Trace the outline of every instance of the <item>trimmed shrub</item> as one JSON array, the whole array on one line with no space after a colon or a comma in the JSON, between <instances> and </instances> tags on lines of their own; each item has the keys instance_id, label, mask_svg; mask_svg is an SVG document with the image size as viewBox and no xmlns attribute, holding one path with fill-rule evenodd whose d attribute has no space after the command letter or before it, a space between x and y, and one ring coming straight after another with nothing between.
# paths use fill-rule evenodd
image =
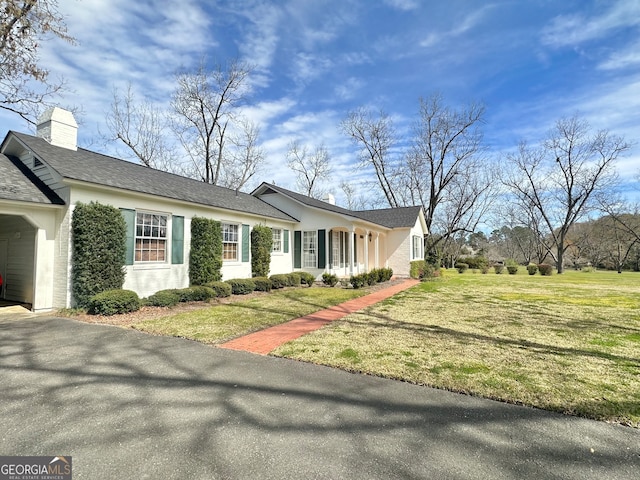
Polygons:
<instances>
[{"instance_id":1,"label":"trimmed shrub","mask_svg":"<svg viewBox=\"0 0 640 480\"><path fill-rule=\"evenodd\" d=\"M480 267L481 274L487 274L489 272L490 266L487 264L485 264Z\"/></svg>"},{"instance_id":2,"label":"trimmed shrub","mask_svg":"<svg viewBox=\"0 0 640 480\"><path fill-rule=\"evenodd\" d=\"M538 264L537 268L540 272L541 275L546 276L551 276L552 274L553 269L552 265L546 264Z\"/></svg>"},{"instance_id":3,"label":"trimmed shrub","mask_svg":"<svg viewBox=\"0 0 640 480\"><path fill-rule=\"evenodd\" d=\"M265 277L256 277L252 278L253 283L254 281L255 287L255 291L271 292L272 288L272 282L269 278Z\"/></svg>"},{"instance_id":4,"label":"trimmed shrub","mask_svg":"<svg viewBox=\"0 0 640 480\"><path fill-rule=\"evenodd\" d=\"M150 306L169 307L174 306L180 302L181 296L174 290L161 290L150 296L146 299L145 303Z\"/></svg>"},{"instance_id":5,"label":"trimmed shrub","mask_svg":"<svg viewBox=\"0 0 640 480\"><path fill-rule=\"evenodd\" d=\"M208 283L221 280L222 256L222 232L221 223L217 221L200 217L193 217L191 221L191 247L189 255L189 280L191 285L205 285Z\"/></svg>"},{"instance_id":6,"label":"trimmed shrub","mask_svg":"<svg viewBox=\"0 0 640 480\"><path fill-rule=\"evenodd\" d=\"M504 269L504 265L500 264L495 264L494 266L494 270L496 274L500 274L502 273Z\"/></svg>"},{"instance_id":7,"label":"trimmed shrub","mask_svg":"<svg viewBox=\"0 0 640 480\"><path fill-rule=\"evenodd\" d=\"M469 268L469 265L467 263L461 262L456 262L455 267L458 271L458 272L462 274L463 273Z\"/></svg>"},{"instance_id":8,"label":"trimmed shrub","mask_svg":"<svg viewBox=\"0 0 640 480\"><path fill-rule=\"evenodd\" d=\"M466 257L462 257L458 259L458 262L467 264L469 269L477 269L482 270L483 266L488 265L489 263L486 257L482 256L468 256Z\"/></svg>"},{"instance_id":9,"label":"trimmed shrub","mask_svg":"<svg viewBox=\"0 0 640 480\"><path fill-rule=\"evenodd\" d=\"M424 277L424 273L427 267L427 262L424 260L417 260L410 262L410 277L416 279L420 279Z\"/></svg>"},{"instance_id":10,"label":"trimmed shrub","mask_svg":"<svg viewBox=\"0 0 640 480\"><path fill-rule=\"evenodd\" d=\"M506 267L509 274L512 275L517 274L519 267L516 265L507 265Z\"/></svg>"},{"instance_id":11,"label":"trimmed shrub","mask_svg":"<svg viewBox=\"0 0 640 480\"><path fill-rule=\"evenodd\" d=\"M121 289L124 283L125 274L126 236L126 223L120 211L114 207L93 202L88 204L78 203L74 208L71 227L72 235L72 291L75 304L81 307L88 307L93 296L104 291Z\"/></svg>"},{"instance_id":12,"label":"trimmed shrub","mask_svg":"<svg viewBox=\"0 0 640 480\"><path fill-rule=\"evenodd\" d=\"M255 225L251 232L251 261L252 277L267 277L269 272L271 257L271 253L273 245L273 234L271 228L261 225Z\"/></svg>"},{"instance_id":13,"label":"trimmed shrub","mask_svg":"<svg viewBox=\"0 0 640 480\"><path fill-rule=\"evenodd\" d=\"M288 282L288 286L296 287L301 285L301 276L298 272L295 272L287 274Z\"/></svg>"},{"instance_id":14,"label":"trimmed shrub","mask_svg":"<svg viewBox=\"0 0 640 480\"><path fill-rule=\"evenodd\" d=\"M202 286L193 286L183 289L182 289L185 293L183 301L206 301L210 299L215 297L216 294L214 290L206 286L200 285Z\"/></svg>"},{"instance_id":15,"label":"trimmed shrub","mask_svg":"<svg viewBox=\"0 0 640 480\"><path fill-rule=\"evenodd\" d=\"M360 275L351 276L349 281L354 289L356 289L363 288L367 283L368 278L367 274L358 274Z\"/></svg>"},{"instance_id":16,"label":"trimmed shrub","mask_svg":"<svg viewBox=\"0 0 640 480\"><path fill-rule=\"evenodd\" d=\"M529 274L530 275L534 275L536 274L538 270L538 266L534 264L530 264L526 267Z\"/></svg>"},{"instance_id":17,"label":"trimmed shrub","mask_svg":"<svg viewBox=\"0 0 640 480\"><path fill-rule=\"evenodd\" d=\"M301 277L301 283L306 285L310 287L314 284L315 280L315 276L312 274L308 272L298 272Z\"/></svg>"},{"instance_id":18,"label":"trimmed shrub","mask_svg":"<svg viewBox=\"0 0 640 480\"><path fill-rule=\"evenodd\" d=\"M223 298L228 297L232 294L232 290L231 286L227 283L220 281L212 282L206 284L207 287L213 290L215 298Z\"/></svg>"},{"instance_id":19,"label":"trimmed shrub","mask_svg":"<svg viewBox=\"0 0 640 480\"><path fill-rule=\"evenodd\" d=\"M88 312L92 314L109 316L112 315L133 312L139 310L142 304L137 294L130 290L114 289L99 293L91 297L88 307Z\"/></svg>"},{"instance_id":20,"label":"trimmed shrub","mask_svg":"<svg viewBox=\"0 0 640 480\"><path fill-rule=\"evenodd\" d=\"M255 282L251 279L230 279L225 281L231 286L232 294L237 295L245 295L250 293L255 290Z\"/></svg>"},{"instance_id":21,"label":"trimmed shrub","mask_svg":"<svg viewBox=\"0 0 640 480\"><path fill-rule=\"evenodd\" d=\"M322 276L322 280L324 284L333 287L338 283L338 277L334 274L327 273L323 273Z\"/></svg>"},{"instance_id":22,"label":"trimmed shrub","mask_svg":"<svg viewBox=\"0 0 640 480\"><path fill-rule=\"evenodd\" d=\"M269 277L272 283L272 288L275 289L280 289L285 287L288 286L289 280L287 275L285 274L274 274Z\"/></svg>"}]
</instances>

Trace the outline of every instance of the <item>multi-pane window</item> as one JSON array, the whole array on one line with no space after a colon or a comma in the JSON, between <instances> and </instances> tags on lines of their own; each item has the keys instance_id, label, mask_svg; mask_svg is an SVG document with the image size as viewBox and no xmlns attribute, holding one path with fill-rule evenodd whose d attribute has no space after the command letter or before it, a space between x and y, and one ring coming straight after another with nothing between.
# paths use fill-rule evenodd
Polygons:
<instances>
[{"instance_id":1,"label":"multi-pane window","mask_svg":"<svg viewBox=\"0 0 640 480\"><path fill-rule=\"evenodd\" d=\"M317 268L317 231L304 231L303 234L303 268Z\"/></svg>"},{"instance_id":2,"label":"multi-pane window","mask_svg":"<svg viewBox=\"0 0 640 480\"><path fill-rule=\"evenodd\" d=\"M166 262L167 233L167 215L157 214L151 213L137 212L136 217L135 256L135 262Z\"/></svg>"},{"instance_id":3,"label":"multi-pane window","mask_svg":"<svg viewBox=\"0 0 640 480\"><path fill-rule=\"evenodd\" d=\"M223 256L224 261L238 261L238 245L239 241L238 232L238 225L234 224L224 224L223 222L222 227Z\"/></svg>"},{"instance_id":4,"label":"multi-pane window","mask_svg":"<svg viewBox=\"0 0 640 480\"><path fill-rule=\"evenodd\" d=\"M414 236L412 237L413 243L413 259L421 259L423 258L422 249L422 238L419 236Z\"/></svg>"},{"instance_id":5,"label":"multi-pane window","mask_svg":"<svg viewBox=\"0 0 640 480\"><path fill-rule=\"evenodd\" d=\"M278 229L272 228L272 238L273 242L272 249L273 252L282 252L282 229Z\"/></svg>"}]
</instances>

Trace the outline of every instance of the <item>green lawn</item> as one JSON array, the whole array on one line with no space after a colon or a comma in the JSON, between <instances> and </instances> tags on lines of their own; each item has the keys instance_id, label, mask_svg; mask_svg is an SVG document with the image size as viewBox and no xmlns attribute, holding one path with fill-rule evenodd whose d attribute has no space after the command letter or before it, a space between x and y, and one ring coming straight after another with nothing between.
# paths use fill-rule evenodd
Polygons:
<instances>
[{"instance_id":1,"label":"green lawn","mask_svg":"<svg viewBox=\"0 0 640 480\"><path fill-rule=\"evenodd\" d=\"M274 291L269 294L250 299L241 299L232 303L217 305L196 310L135 323L132 327L149 333L187 338L210 344L220 343L226 340L287 321L338 304L365 294L366 290L352 290L317 287L309 288L302 287L298 288Z\"/></svg>"},{"instance_id":2,"label":"green lawn","mask_svg":"<svg viewBox=\"0 0 640 480\"><path fill-rule=\"evenodd\" d=\"M360 313L354 314L279 348L273 354L490 398L640 427L640 273L584 272L571 271L550 277L530 276L523 269L518 275L466 273L461 275L450 269L442 280L424 283Z\"/></svg>"}]
</instances>

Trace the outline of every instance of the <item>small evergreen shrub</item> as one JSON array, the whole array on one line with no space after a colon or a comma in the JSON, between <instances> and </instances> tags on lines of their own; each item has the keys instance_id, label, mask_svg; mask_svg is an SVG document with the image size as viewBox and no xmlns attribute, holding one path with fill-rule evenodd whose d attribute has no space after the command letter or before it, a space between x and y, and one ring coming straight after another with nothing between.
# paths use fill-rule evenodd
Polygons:
<instances>
[{"instance_id":1,"label":"small evergreen shrub","mask_svg":"<svg viewBox=\"0 0 640 480\"><path fill-rule=\"evenodd\" d=\"M367 286L368 279L368 275L366 274L359 274L357 275L351 276L349 281L354 289L356 289L363 288L366 284Z\"/></svg>"},{"instance_id":2,"label":"small evergreen shrub","mask_svg":"<svg viewBox=\"0 0 640 480\"><path fill-rule=\"evenodd\" d=\"M91 297L88 308L88 312L92 314L109 316L112 315L133 312L139 310L142 304L137 294L130 290L115 289L102 292Z\"/></svg>"},{"instance_id":3,"label":"small evergreen shrub","mask_svg":"<svg viewBox=\"0 0 640 480\"><path fill-rule=\"evenodd\" d=\"M333 287L338 283L338 277L334 274L327 273L323 273L322 276L322 280L324 284Z\"/></svg>"},{"instance_id":4,"label":"small evergreen shrub","mask_svg":"<svg viewBox=\"0 0 640 480\"><path fill-rule=\"evenodd\" d=\"M232 294L232 290L231 286L227 283L220 281L216 281L214 282L210 282L205 285L213 290L215 298L224 298L228 297Z\"/></svg>"},{"instance_id":5,"label":"small evergreen shrub","mask_svg":"<svg viewBox=\"0 0 640 480\"><path fill-rule=\"evenodd\" d=\"M529 274L530 275L535 275L538 271L538 266L534 264L530 264L526 267Z\"/></svg>"},{"instance_id":6,"label":"small evergreen shrub","mask_svg":"<svg viewBox=\"0 0 640 480\"><path fill-rule=\"evenodd\" d=\"M496 274L500 274L502 273L504 269L504 265L500 264L495 264L494 266L494 270Z\"/></svg>"},{"instance_id":7,"label":"small evergreen shrub","mask_svg":"<svg viewBox=\"0 0 640 480\"><path fill-rule=\"evenodd\" d=\"M251 279L231 279L226 281L231 287L232 294L237 295L245 295L250 293L255 290L255 282Z\"/></svg>"},{"instance_id":8,"label":"small evergreen shrub","mask_svg":"<svg viewBox=\"0 0 640 480\"><path fill-rule=\"evenodd\" d=\"M296 287L301 285L301 276L298 272L295 272L287 274L288 280L288 286Z\"/></svg>"},{"instance_id":9,"label":"small evergreen shrub","mask_svg":"<svg viewBox=\"0 0 640 480\"><path fill-rule=\"evenodd\" d=\"M272 282L269 278L265 277L256 277L252 278L253 283L254 281L255 287L255 291L271 292L272 288Z\"/></svg>"},{"instance_id":10,"label":"small evergreen shrub","mask_svg":"<svg viewBox=\"0 0 640 480\"><path fill-rule=\"evenodd\" d=\"M271 228L263 225L255 225L251 232L251 261L252 277L267 277L269 272L273 242L273 234Z\"/></svg>"},{"instance_id":11,"label":"small evergreen shrub","mask_svg":"<svg viewBox=\"0 0 640 480\"><path fill-rule=\"evenodd\" d=\"M315 280L315 276L312 274L308 272L298 272L301 277L301 283L306 285L310 287L314 284Z\"/></svg>"},{"instance_id":12,"label":"small evergreen shrub","mask_svg":"<svg viewBox=\"0 0 640 480\"><path fill-rule=\"evenodd\" d=\"M416 260L411 262L410 263L410 277L416 279L420 279L424 278L425 273L428 263L424 260Z\"/></svg>"},{"instance_id":13,"label":"small evergreen shrub","mask_svg":"<svg viewBox=\"0 0 640 480\"><path fill-rule=\"evenodd\" d=\"M281 289L287 286L288 286L289 280L287 275L285 274L274 274L269 277L272 283L272 288L275 289Z\"/></svg>"},{"instance_id":14,"label":"small evergreen shrub","mask_svg":"<svg viewBox=\"0 0 640 480\"><path fill-rule=\"evenodd\" d=\"M490 266L487 264L483 264L482 266L481 264L480 270L482 274L487 274L489 272Z\"/></svg>"},{"instance_id":15,"label":"small evergreen shrub","mask_svg":"<svg viewBox=\"0 0 640 480\"><path fill-rule=\"evenodd\" d=\"M150 296L146 299L145 304L150 306L169 307L177 305L180 301L181 297L175 290L161 290Z\"/></svg>"},{"instance_id":16,"label":"small evergreen shrub","mask_svg":"<svg viewBox=\"0 0 640 480\"><path fill-rule=\"evenodd\" d=\"M551 265L542 263L537 265L537 267L541 275L546 276L551 276L552 274L553 268Z\"/></svg>"},{"instance_id":17,"label":"small evergreen shrub","mask_svg":"<svg viewBox=\"0 0 640 480\"><path fill-rule=\"evenodd\" d=\"M456 262L455 267L458 271L458 272L462 274L463 273L469 268L469 265L467 263L461 262Z\"/></svg>"},{"instance_id":18,"label":"small evergreen shrub","mask_svg":"<svg viewBox=\"0 0 640 480\"><path fill-rule=\"evenodd\" d=\"M466 257L462 257L458 259L458 262L467 264L469 269L475 269L482 270L483 266L488 265L489 263L486 257L482 256L468 256Z\"/></svg>"},{"instance_id":19,"label":"small evergreen shrub","mask_svg":"<svg viewBox=\"0 0 640 480\"><path fill-rule=\"evenodd\" d=\"M181 290L185 291L184 295L185 301L206 301L212 298L216 295L214 290L206 286L192 286Z\"/></svg>"}]
</instances>

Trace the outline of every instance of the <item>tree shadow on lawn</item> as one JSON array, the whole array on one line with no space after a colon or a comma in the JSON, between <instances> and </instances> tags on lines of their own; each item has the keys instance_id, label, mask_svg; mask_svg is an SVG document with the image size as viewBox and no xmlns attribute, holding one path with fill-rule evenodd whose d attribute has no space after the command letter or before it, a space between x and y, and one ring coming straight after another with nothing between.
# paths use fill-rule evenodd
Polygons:
<instances>
[{"instance_id":1,"label":"tree shadow on lawn","mask_svg":"<svg viewBox=\"0 0 640 480\"><path fill-rule=\"evenodd\" d=\"M69 319L37 319L17 322L0 322L0 378L4 389L0 410L3 425L0 448L6 454L23 455L62 451L74 456L74 473L80 478L291 478L350 478L457 478L482 476L488 478L634 478L638 464L638 431L602 424L367 376L355 375L304 363L213 348L182 339L150 336L131 330L82 323Z\"/></svg>"},{"instance_id":2,"label":"tree shadow on lawn","mask_svg":"<svg viewBox=\"0 0 640 480\"><path fill-rule=\"evenodd\" d=\"M470 339L482 342L501 345L522 347L544 353L560 355L576 355L603 359L618 362L627 362L640 369L640 358L634 358L612 354L595 350L566 347L544 344L523 339L516 340L508 338L461 331L432 324L423 324L407 322L394 319L388 316L369 311L365 311L343 320L347 322L367 326L402 329L407 331L445 335L460 341L470 340ZM370 320L374 317L378 320Z\"/></svg>"}]
</instances>

